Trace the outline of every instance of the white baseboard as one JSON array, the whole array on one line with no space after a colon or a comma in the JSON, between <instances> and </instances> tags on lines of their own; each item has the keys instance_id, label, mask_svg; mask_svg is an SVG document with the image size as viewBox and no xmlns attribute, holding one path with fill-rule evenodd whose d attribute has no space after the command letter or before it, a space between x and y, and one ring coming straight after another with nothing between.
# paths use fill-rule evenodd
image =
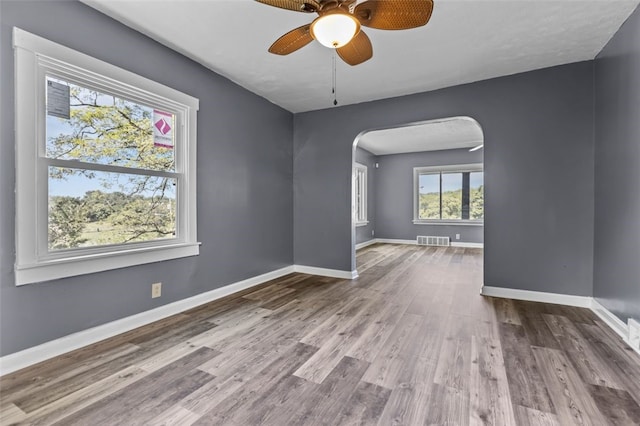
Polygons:
<instances>
[{"instance_id":1,"label":"white baseboard","mask_svg":"<svg viewBox=\"0 0 640 426\"><path fill-rule=\"evenodd\" d=\"M451 242L451 246L456 247L476 248L484 248L484 244L482 243L462 242Z\"/></svg>"},{"instance_id":2,"label":"white baseboard","mask_svg":"<svg viewBox=\"0 0 640 426\"><path fill-rule=\"evenodd\" d=\"M89 345L151 323L238 292L294 272L294 266L290 266L231 284L223 287L130 316L59 338L0 358L0 376L7 374L54 357Z\"/></svg>"},{"instance_id":3,"label":"white baseboard","mask_svg":"<svg viewBox=\"0 0 640 426\"><path fill-rule=\"evenodd\" d=\"M627 325L594 298L592 302L591 310L621 337L624 339L627 339L629 334Z\"/></svg>"},{"instance_id":4,"label":"white baseboard","mask_svg":"<svg viewBox=\"0 0 640 426\"><path fill-rule=\"evenodd\" d=\"M592 297L561 294L514 289L488 286L482 286L481 295L493 297L505 298L528 301L558 304L586 308L591 308L592 304Z\"/></svg>"},{"instance_id":5,"label":"white baseboard","mask_svg":"<svg viewBox=\"0 0 640 426\"><path fill-rule=\"evenodd\" d=\"M369 240L355 245L355 249L356 251L369 246L377 243L378 242L375 238L370 240Z\"/></svg>"},{"instance_id":6,"label":"white baseboard","mask_svg":"<svg viewBox=\"0 0 640 426\"><path fill-rule=\"evenodd\" d=\"M415 240L394 239L383 239L379 238L375 240L377 243L394 244L396 244L417 245L417 241Z\"/></svg>"},{"instance_id":7,"label":"white baseboard","mask_svg":"<svg viewBox=\"0 0 640 426\"><path fill-rule=\"evenodd\" d=\"M627 344L639 354L640 354L640 347L634 346L632 343L630 338L631 334L629 325L624 323L623 321L605 307L594 298L593 297L591 309L598 317L621 337ZM631 323L633 320L629 320Z\"/></svg>"},{"instance_id":8,"label":"white baseboard","mask_svg":"<svg viewBox=\"0 0 640 426\"><path fill-rule=\"evenodd\" d=\"M417 245L417 240L393 239L385 239L379 238L374 240L369 241L375 241L375 243L398 244ZM460 247L479 248L483 248L485 244L481 243L461 242L453 242L452 240L451 245L453 247ZM356 250L359 248L356 246Z\"/></svg>"},{"instance_id":9,"label":"white baseboard","mask_svg":"<svg viewBox=\"0 0 640 426\"><path fill-rule=\"evenodd\" d=\"M164 305L150 310L71 334L0 358L0 376L5 375L23 368L89 345L182 312L280 277L296 272L345 279L354 279L358 277L357 271L344 271L298 265L293 265L241 281L191 297Z\"/></svg>"},{"instance_id":10,"label":"white baseboard","mask_svg":"<svg viewBox=\"0 0 640 426\"><path fill-rule=\"evenodd\" d=\"M338 270L322 268L308 266L302 265L294 265L293 267L295 272L328 277L346 279L350 280L358 277L358 274L356 270L350 271Z\"/></svg>"},{"instance_id":11,"label":"white baseboard","mask_svg":"<svg viewBox=\"0 0 640 426\"><path fill-rule=\"evenodd\" d=\"M630 341L630 337L629 326L622 321L594 298L590 297L541 292L487 286L483 286L481 294L485 296L495 297L546 303L559 304L590 309L626 343L640 355L640 348L632 345Z\"/></svg>"},{"instance_id":12,"label":"white baseboard","mask_svg":"<svg viewBox=\"0 0 640 426\"><path fill-rule=\"evenodd\" d=\"M292 265L178 301L147 311L62 337L0 358L0 377L23 368L89 345L165 318L269 281L296 272L345 279L354 279L358 277L357 271L343 271L299 265ZM480 293L487 296L566 305L589 308L629 344L628 326L592 297L578 296L485 286ZM404 240L379 240L375 242L395 241L391 244L412 244L399 242ZM633 347L639 354L640 349Z\"/></svg>"}]
</instances>

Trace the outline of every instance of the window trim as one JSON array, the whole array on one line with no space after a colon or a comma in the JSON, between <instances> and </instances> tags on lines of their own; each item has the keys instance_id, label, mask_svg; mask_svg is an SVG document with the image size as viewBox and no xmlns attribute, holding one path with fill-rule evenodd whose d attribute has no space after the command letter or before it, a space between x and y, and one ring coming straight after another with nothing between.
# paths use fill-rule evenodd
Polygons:
<instances>
[{"instance_id":1,"label":"window trim","mask_svg":"<svg viewBox=\"0 0 640 426\"><path fill-rule=\"evenodd\" d=\"M183 257L198 255L196 189L196 138L198 99L136 74L14 27L13 38L15 65L16 218L15 244L16 248L15 285L22 285ZM69 79L75 83L86 84L93 88L152 106L160 106L176 114L176 121L181 123L176 129L175 171L178 175L176 239L83 248L51 253L41 242L46 239L47 221L48 175L43 158L46 142L45 75Z\"/></svg>"},{"instance_id":2,"label":"window trim","mask_svg":"<svg viewBox=\"0 0 640 426\"><path fill-rule=\"evenodd\" d=\"M419 219L419 178L420 174L454 173L475 172L484 172L483 163L473 163L470 164L416 167L413 168L413 218L412 223L418 225L451 225L474 226L484 226L484 220L460 219Z\"/></svg>"},{"instance_id":3,"label":"window trim","mask_svg":"<svg viewBox=\"0 0 640 426\"><path fill-rule=\"evenodd\" d=\"M365 226L369 224L367 207L368 201L368 169L366 165L356 162L354 165L354 192L353 190L354 198L353 206L354 212L354 223L356 227ZM359 172L362 172L363 180L363 189L362 193L363 193L361 210L363 213L364 220L360 220L358 213L357 195L357 181L356 177Z\"/></svg>"}]
</instances>

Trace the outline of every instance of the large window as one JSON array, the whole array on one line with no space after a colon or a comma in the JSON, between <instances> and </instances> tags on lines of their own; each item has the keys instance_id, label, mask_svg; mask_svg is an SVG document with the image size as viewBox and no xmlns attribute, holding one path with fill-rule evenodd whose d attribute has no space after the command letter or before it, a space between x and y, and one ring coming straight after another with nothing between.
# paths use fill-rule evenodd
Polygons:
<instances>
[{"instance_id":1,"label":"large window","mask_svg":"<svg viewBox=\"0 0 640 426\"><path fill-rule=\"evenodd\" d=\"M359 163L356 163L354 169L354 175L353 179L354 183L354 200L353 204L354 212L354 221L357 226L363 226L368 224L367 215L367 167Z\"/></svg>"},{"instance_id":2,"label":"large window","mask_svg":"<svg viewBox=\"0 0 640 426\"><path fill-rule=\"evenodd\" d=\"M481 165L465 165L414 168L414 223L481 223L484 218L483 173Z\"/></svg>"},{"instance_id":3,"label":"large window","mask_svg":"<svg viewBox=\"0 0 640 426\"><path fill-rule=\"evenodd\" d=\"M18 285L197 254L195 181L196 177L195 134L198 100L162 85L15 28L14 41L16 56L16 148L17 152L16 185L17 240L16 281Z\"/></svg>"}]
</instances>

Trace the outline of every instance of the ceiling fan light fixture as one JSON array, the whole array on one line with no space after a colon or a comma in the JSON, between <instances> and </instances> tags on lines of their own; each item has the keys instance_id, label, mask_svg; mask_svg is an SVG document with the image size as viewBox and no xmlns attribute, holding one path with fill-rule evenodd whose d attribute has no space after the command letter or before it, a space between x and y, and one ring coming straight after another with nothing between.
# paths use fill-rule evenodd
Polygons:
<instances>
[{"instance_id":1,"label":"ceiling fan light fixture","mask_svg":"<svg viewBox=\"0 0 640 426\"><path fill-rule=\"evenodd\" d=\"M323 45L330 48L341 48L347 44L356 36L360 29L360 23L356 18L346 13L337 12L335 13L326 13L314 20L310 27L310 31L313 38Z\"/></svg>"}]
</instances>

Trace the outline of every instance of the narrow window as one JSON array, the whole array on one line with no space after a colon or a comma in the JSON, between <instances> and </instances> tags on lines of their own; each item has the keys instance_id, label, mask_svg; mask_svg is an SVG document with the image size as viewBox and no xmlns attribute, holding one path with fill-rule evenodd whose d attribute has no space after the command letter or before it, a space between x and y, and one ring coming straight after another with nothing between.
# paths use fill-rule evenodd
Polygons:
<instances>
[{"instance_id":1,"label":"narrow window","mask_svg":"<svg viewBox=\"0 0 640 426\"><path fill-rule=\"evenodd\" d=\"M355 164L354 171L354 219L356 226L363 226L368 224L367 213L367 166L357 163Z\"/></svg>"}]
</instances>

